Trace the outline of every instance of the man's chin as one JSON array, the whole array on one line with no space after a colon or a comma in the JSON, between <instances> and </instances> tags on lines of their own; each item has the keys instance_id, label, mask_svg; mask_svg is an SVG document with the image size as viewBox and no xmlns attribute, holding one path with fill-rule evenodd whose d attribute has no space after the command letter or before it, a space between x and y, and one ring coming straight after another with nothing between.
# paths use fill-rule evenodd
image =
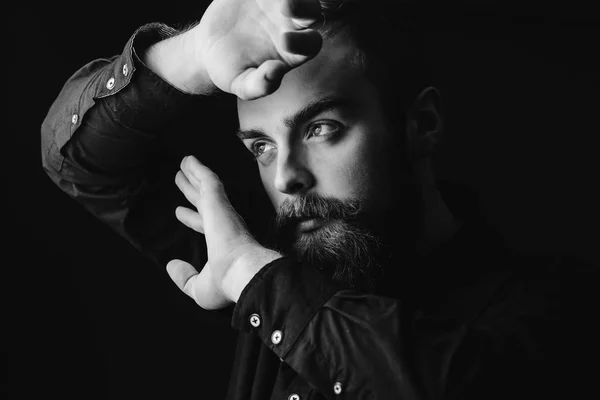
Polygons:
<instances>
[{"instance_id":1,"label":"man's chin","mask_svg":"<svg viewBox=\"0 0 600 400\"><path fill-rule=\"evenodd\" d=\"M355 289L363 291L373 291L376 277L380 274L381 267L378 263L379 255L379 242L373 235L345 221L339 220L311 220L303 225L299 225L295 235L290 253L300 260L330 272L334 280L348 284Z\"/></svg>"},{"instance_id":2,"label":"man's chin","mask_svg":"<svg viewBox=\"0 0 600 400\"><path fill-rule=\"evenodd\" d=\"M347 230L343 221L335 220L313 219L299 223L293 241L293 250L297 256L305 258L314 255L319 255L324 259L326 254L335 255L336 248L335 243L336 238L339 239Z\"/></svg>"}]
</instances>

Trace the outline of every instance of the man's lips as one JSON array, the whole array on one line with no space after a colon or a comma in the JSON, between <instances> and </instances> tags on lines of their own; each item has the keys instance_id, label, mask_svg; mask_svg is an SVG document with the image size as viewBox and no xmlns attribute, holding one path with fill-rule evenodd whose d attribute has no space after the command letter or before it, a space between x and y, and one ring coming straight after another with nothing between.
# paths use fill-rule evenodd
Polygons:
<instances>
[{"instance_id":1,"label":"man's lips","mask_svg":"<svg viewBox=\"0 0 600 400\"><path fill-rule=\"evenodd\" d=\"M318 217L310 218L301 219L298 223L297 228L299 233L307 233L318 229L323 226L327 221Z\"/></svg>"}]
</instances>

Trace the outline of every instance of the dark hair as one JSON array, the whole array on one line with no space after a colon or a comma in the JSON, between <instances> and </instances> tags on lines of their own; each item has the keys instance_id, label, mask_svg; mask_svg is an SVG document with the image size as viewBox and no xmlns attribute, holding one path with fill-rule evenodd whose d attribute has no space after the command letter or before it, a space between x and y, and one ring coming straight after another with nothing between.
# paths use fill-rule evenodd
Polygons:
<instances>
[{"instance_id":1,"label":"dark hair","mask_svg":"<svg viewBox=\"0 0 600 400\"><path fill-rule=\"evenodd\" d=\"M357 53L353 60L356 66L360 68L379 90L386 117L390 123L395 125L402 121L405 112L419 92L425 87L431 84L431 70L424 56L424 47L423 30L419 23L419 14L414 2L404 0L320 0L323 19L322 25L318 30L325 40L346 29L357 45Z\"/></svg>"}]
</instances>

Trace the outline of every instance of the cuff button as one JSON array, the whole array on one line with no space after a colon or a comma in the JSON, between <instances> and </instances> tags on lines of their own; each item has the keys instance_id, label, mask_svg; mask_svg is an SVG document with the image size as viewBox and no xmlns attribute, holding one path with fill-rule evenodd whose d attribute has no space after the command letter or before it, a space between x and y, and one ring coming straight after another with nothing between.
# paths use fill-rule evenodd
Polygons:
<instances>
[{"instance_id":1,"label":"cuff button","mask_svg":"<svg viewBox=\"0 0 600 400\"><path fill-rule=\"evenodd\" d=\"M261 322L260 317L258 314L252 314L249 319L251 325L256 328L260 326Z\"/></svg>"},{"instance_id":2,"label":"cuff button","mask_svg":"<svg viewBox=\"0 0 600 400\"><path fill-rule=\"evenodd\" d=\"M115 81L114 77L112 77L107 81L106 86L106 88L110 90L114 89Z\"/></svg>"},{"instance_id":3,"label":"cuff button","mask_svg":"<svg viewBox=\"0 0 600 400\"><path fill-rule=\"evenodd\" d=\"M122 72L124 76L127 76L129 72L129 69L127 64L124 64L122 68Z\"/></svg>"}]
</instances>

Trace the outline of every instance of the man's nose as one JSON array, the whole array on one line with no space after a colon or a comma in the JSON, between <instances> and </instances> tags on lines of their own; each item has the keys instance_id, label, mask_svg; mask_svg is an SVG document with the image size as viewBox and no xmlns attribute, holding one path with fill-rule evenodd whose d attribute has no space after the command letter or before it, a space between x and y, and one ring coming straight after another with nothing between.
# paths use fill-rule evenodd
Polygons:
<instances>
[{"instance_id":1,"label":"man's nose","mask_svg":"<svg viewBox=\"0 0 600 400\"><path fill-rule=\"evenodd\" d=\"M277 190L286 194L300 194L306 192L315 185L315 179L309 167L305 161L304 156L301 151L294 149L284 150L280 149L277 156L277 168L274 185Z\"/></svg>"}]
</instances>

